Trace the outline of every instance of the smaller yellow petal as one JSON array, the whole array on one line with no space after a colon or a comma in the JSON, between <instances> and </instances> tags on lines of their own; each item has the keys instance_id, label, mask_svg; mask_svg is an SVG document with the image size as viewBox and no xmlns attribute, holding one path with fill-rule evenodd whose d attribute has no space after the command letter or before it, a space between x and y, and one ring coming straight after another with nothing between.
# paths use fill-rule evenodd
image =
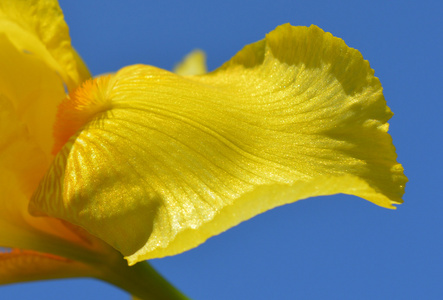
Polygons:
<instances>
[{"instance_id":1,"label":"smaller yellow petal","mask_svg":"<svg viewBox=\"0 0 443 300\"><path fill-rule=\"evenodd\" d=\"M47 66L59 74L62 78L69 90L71 90L84 80L90 77L90 74L82 60L71 45L68 27L65 22L63 14L56 0L2 0L0 3L0 32L6 35L19 51L38 57L45 62Z\"/></svg>"},{"instance_id":2,"label":"smaller yellow petal","mask_svg":"<svg viewBox=\"0 0 443 300\"><path fill-rule=\"evenodd\" d=\"M191 75L201 75L207 73L206 58L205 53L201 50L194 50L185 57L183 61L176 65L173 70L176 74L184 76Z\"/></svg>"}]
</instances>

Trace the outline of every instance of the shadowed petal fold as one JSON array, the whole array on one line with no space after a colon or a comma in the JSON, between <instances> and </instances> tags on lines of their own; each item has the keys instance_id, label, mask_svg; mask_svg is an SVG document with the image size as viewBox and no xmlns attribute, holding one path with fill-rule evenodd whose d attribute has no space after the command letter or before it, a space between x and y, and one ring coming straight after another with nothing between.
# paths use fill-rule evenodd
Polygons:
<instances>
[{"instance_id":1,"label":"shadowed petal fold","mask_svg":"<svg viewBox=\"0 0 443 300\"><path fill-rule=\"evenodd\" d=\"M0 94L0 150L0 187L1 191L0 204L0 245L4 247L16 247L41 251L49 251L56 246L58 240L68 240L77 244L84 244L84 240L67 227L59 220L51 218L36 218L30 215L28 211L29 200L50 163L48 158L39 146L23 122L22 123L9 100Z\"/></svg>"},{"instance_id":2,"label":"shadowed petal fold","mask_svg":"<svg viewBox=\"0 0 443 300\"><path fill-rule=\"evenodd\" d=\"M87 229L126 255L130 264L146 259L176 254L196 246L210 237L271 208L313 196L343 193L356 195L383 207L392 208L400 202L406 180L387 131L387 121L392 115L384 100L379 80L373 76L373 71L357 50L347 47L343 41L314 26L308 28L283 25L267 35L266 39L247 46L218 70L202 76L181 76L149 66L137 65L124 68L112 76L91 81L72 93L59 108L56 133L60 151L33 197L30 208L32 212L61 218Z\"/></svg>"}]
</instances>

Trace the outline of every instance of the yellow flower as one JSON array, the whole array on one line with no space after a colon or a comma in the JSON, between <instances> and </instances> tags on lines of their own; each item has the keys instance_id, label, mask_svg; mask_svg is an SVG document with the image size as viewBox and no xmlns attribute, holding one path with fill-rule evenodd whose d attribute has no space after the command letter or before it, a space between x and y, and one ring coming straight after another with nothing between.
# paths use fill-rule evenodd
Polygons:
<instances>
[{"instance_id":1,"label":"yellow flower","mask_svg":"<svg viewBox=\"0 0 443 300\"><path fill-rule=\"evenodd\" d=\"M66 276L100 276L103 265L118 258L117 251L124 255L130 265L148 259L177 254L197 246L209 238L271 208L313 196L343 193L355 195L387 208L400 203L406 181L401 165L397 163L387 123L392 114L385 102L380 82L357 50L347 47L343 41L316 27L294 27L288 24L277 27L262 40L247 46L221 67L207 75L202 52L194 53L173 73L150 66L140 65L128 66L111 75L90 79L86 68L71 46L66 25L56 1L3 1L0 5L0 49L2 58L0 99L1 111L0 165L1 173L0 246L30 250L1 254L6 260L31 254L44 256L45 262L57 257L58 274ZM65 99L64 84L70 94Z\"/></svg>"},{"instance_id":2,"label":"yellow flower","mask_svg":"<svg viewBox=\"0 0 443 300\"><path fill-rule=\"evenodd\" d=\"M53 130L57 107L66 96L65 88L72 92L82 82L90 78L89 72L71 45L67 27L57 1L53 0L29 0L25 1L1 0L0 5L0 189L0 248L0 277L0 284L24 281L57 278L86 276L102 279L121 287L143 298L154 295L155 300L163 297L182 298L180 294L171 287L145 263L130 268L119 252L104 242L71 223L52 217L34 217L29 214L28 207L31 196L53 160L52 148L54 143Z\"/></svg>"}]
</instances>

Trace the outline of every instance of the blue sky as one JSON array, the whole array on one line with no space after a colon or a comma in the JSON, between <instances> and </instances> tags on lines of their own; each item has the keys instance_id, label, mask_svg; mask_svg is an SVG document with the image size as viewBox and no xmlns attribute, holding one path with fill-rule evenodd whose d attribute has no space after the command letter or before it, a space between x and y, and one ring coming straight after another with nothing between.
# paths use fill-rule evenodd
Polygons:
<instances>
[{"instance_id":1,"label":"blue sky","mask_svg":"<svg viewBox=\"0 0 443 300\"><path fill-rule=\"evenodd\" d=\"M341 195L309 199L272 210L211 239L200 247L177 256L152 261L153 266L192 299L430 299L443 298L443 241L441 187L443 165L441 156L443 103L441 94L442 66L442 4L432 1L327 1L313 0L293 1L275 0L253 1L160 1L62 0L60 3L71 31L73 43L95 75L116 70L129 64L142 63L169 69L193 48L201 48L207 52L209 69L216 68L247 44L261 39L278 25L289 22L295 26L315 24L341 38L350 46L360 50L382 82L385 98L395 114L389 123L399 159L409 179L403 204L395 211L382 208L355 197ZM33 299L130 299L127 294L107 284L88 279L75 279L0 286L0 298Z\"/></svg>"}]
</instances>

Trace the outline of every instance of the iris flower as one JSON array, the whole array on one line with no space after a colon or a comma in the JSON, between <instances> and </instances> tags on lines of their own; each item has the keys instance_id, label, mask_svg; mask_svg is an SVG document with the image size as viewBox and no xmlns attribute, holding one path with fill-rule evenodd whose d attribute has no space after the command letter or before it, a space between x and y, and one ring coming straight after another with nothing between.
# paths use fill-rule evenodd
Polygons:
<instances>
[{"instance_id":1,"label":"iris flower","mask_svg":"<svg viewBox=\"0 0 443 300\"><path fill-rule=\"evenodd\" d=\"M209 238L271 208L315 196L342 193L358 196L382 207L391 208L400 203L406 181L402 167L397 161L387 122L392 115L383 97L381 84L359 52L317 27L294 27L288 24L277 27L262 40L246 46L230 60L214 71L207 73L202 52L192 53L173 73L147 65L128 66L110 75L92 78L83 62L72 46L62 12L56 0L2 0L0 4L0 171L0 246L7 249L0 254L0 284L40 279L85 276L103 279L143 298L165 299L183 297L149 267L145 260L177 254L197 246Z\"/></svg>"}]
</instances>

